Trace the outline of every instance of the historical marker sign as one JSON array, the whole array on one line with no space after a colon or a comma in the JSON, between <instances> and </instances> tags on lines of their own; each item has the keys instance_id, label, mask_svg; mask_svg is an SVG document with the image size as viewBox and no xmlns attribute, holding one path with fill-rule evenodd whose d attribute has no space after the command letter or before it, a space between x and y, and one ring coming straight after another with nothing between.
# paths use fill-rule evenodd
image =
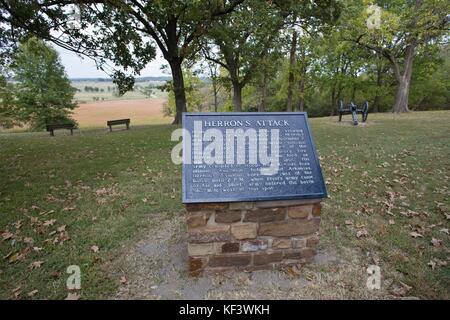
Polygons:
<instances>
[{"instance_id":1,"label":"historical marker sign","mask_svg":"<svg viewBox=\"0 0 450 320\"><path fill-rule=\"evenodd\" d=\"M326 190L319 162L308 124L306 113L183 113L183 187L182 194L184 203L224 202L322 198L326 197Z\"/></svg>"}]
</instances>

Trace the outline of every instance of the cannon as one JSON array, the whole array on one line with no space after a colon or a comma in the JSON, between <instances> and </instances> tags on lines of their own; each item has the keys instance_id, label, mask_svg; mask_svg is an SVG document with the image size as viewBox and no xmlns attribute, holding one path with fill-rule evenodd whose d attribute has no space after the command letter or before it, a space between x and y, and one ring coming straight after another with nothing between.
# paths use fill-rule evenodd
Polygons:
<instances>
[{"instance_id":1,"label":"cannon","mask_svg":"<svg viewBox=\"0 0 450 320\"><path fill-rule=\"evenodd\" d=\"M367 101L364 102L362 107L360 109L352 100L350 103L347 107L344 107L344 106L342 99L339 103L338 107L339 123L341 120L343 115L347 114L351 114L352 116L352 121L354 125L358 125L358 115L357 117L358 112L362 114L362 119L363 123L365 123L367 119L369 110L369 106Z\"/></svg>"}]
</instances>

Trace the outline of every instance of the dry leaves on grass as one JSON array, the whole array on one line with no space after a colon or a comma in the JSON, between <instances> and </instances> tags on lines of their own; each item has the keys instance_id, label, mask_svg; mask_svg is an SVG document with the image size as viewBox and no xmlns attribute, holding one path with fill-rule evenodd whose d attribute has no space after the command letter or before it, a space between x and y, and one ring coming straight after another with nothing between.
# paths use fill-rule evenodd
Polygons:
<instances>
[{"instance_id":1,"label":"dry leaves on grass","mask_svg":"<svg viewBox=\"0 0 450 320\"><path fill-rule=\"evenodd\" d=\"M442 240L434 238L432 238L431 243L433 246L437 247L442 245Z\"/></svg>"},{"instance_id":2,"label":"dry leaves on grass","mask_svg":"<svg viewBox=\"0 0 450 320\"><path fill-rule=\"evenodd\" d=\"M18 299L20 297L21 293L21 286L20 286L16 287L16 288L12 290L12 292L15 298Z\"/></svg>"},{"instance_id":3,"label":"dry leaves on grass","mask_svg":"<svg viewBox=\"0 0 450 320\"><path fill-rule=\"evenodd\" d=\"M80 295L77 293L75 293L69 292L66 298L64 299L67 300L78 300L80 299Z\"/></svg>"},{"instance_id":4,"label":"dry leaves on grass","mask_svg":"<svg viewBox=\"0 0 450 320\"><path fill-rule=\"evenodd\" d=\"M416 238L423 238L423 235L414 231L412 232L410 232L411 237Z\"/></svg>"},{"instance_id":5,"label":"dry leaves on grass","mask_svg":"<svg viewBox=\"0 0 450 320\"><path fill-rule=\"evenodd\" d=\"M356 237L358 238L367 237L369 235L368 231L364 228L362 229L358 231L357 230Z\"/></svg>"},{"instance_id":6,"label":"dry leaves on grass","mask_svg":"<svg viewBox=\"0 0 450 320\"><path fill-rule=\"evenodd\" d=\"M8 240L14 237L14 234L8 231L4 231L1 235L3 240L4 241Z\"/></svg>"},{"instance_id":7,"label":"dry leaves on grass","mask_svg":"<svg viewBox=\"0 0 450 320\"><path fill-rule=\"evenodd\" d=\"M27 294L28 297L32 297L36 295L38 292L38 290L36 289L31 291Z\"/></svg>"},{"instance_id":8,"label":"dry leaves on grass","mask_svg":"<svg viewBox=\"0 0 450 320\"><path fill-rule=\"evenodd\" d=\"M395 285L394 284L390 290L391 294L392 294L399 297L401 296L405 296L412 288L412 287L400 281L399 282L399 283Z\"/></svg>"},{"instance_id":9,"label":"dry leaves on grass","mask_svg":"<svg viewBox=\"0 0 450 320\"><path fill-rule=\"evenodd\" d=\"M51 219L46 221L42 224L45 226L52 226L56 221L56 219Z\"/></svg>"},{"instance_id":10,"label":"dry leaves on grass","mask_svg":"<svg viewBox=\"0 0 450 320\"><path fill-rule=\"evenodd\" d=\"M32 270L40 268L41 266L44 262L45 261L35 261L31 263L29 267L30 270Z\"/></svg>"},{"instance_id":11,"label":"dry leaves on grass","mask_svg":"<svg viewBox=\"0 0 450 320\"><path fill-rule=\"evenodd\" d=\"M91 246L91 251L95 253L97 253L99 251L99 247L95 245Z\"/></svg>"},{"instance_id":12,"label":"dry leaves on grass","mask_svg":"<svg viewBox=\"0 0 450 320\"><path fill-rule=\"evenodd\" d=\"M104 187L104 188L99 189L94 192L96 199L97 203L102 204L107 202L108 200L108 198L115 197L119 196L119 193L115 191L115 189L111 187L108 188Z\"/></svg>"}]
</instances>

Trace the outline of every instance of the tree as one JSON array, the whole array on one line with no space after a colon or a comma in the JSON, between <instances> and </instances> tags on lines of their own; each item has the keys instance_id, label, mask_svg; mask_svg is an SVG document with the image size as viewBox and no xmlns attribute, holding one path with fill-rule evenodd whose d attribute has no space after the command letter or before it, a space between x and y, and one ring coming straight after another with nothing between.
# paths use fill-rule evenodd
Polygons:
<instances>
[{"instance_id":1,"label":"tree","mask_svg":"<svg viewBox=\"0 0 450 320\"><path fill-rule=\"evenodd\" d=\"M279 31L284 22L284 18L279 7L273 3L263 1L254 0L248 1L234 12L226 16L223 16L217 19L208 33L211 40L219 49L218 58L206 54L206 59L214 62L220 65L228 71L230 81L233 88L233 99L234 111L242 111L242 88L252 79L255 70L264 57L273 47Z\"/></svg>"},{"instance_id":2,"label":"tree","mask_svg":"<svg viewBox=\"0 0 450 320\"><path fill-rule=\"evenodd\" d=\"M316 46L318 57L314 63L320 85L328 90L330 100L329 105L328 114L332 115L336 113L337 107L340 100L351 99L353 100L355 96L355 85L357 81L356 75L362 71L364 62L361 58L361 53L362 49L358 50L354 48L351 43L340 41L340 35L342 31L339 27L335 27L331 32L318 40Z\"/></svg>"},{"instance_id":3,"label":"tree","mask_svg":"<svg viewBox=\"0 0 450 320\"><path fill-rule=\"evenodd\" d=\"M195 111L201 111L203 104L203 98L200 93L200 89L203 85L202 80L193 73L188 69L183 69L183 83L185 84L186 100L186 111L192 112ZM168 101L164 104L163 109L164 115L169 116L173 116L177 113L176 104L176 99L173 88L173 81L167 81L166 84L159 87L162 90L168 92Z\"/></svg>"},{"instance_id":4,"label":"tree","mask_svg":"<svg viewBox=\"0 0 450 320\"><path fill-rule=\"evenodd\" d=\"M441 0L417 0L411 1L397 0L391 1L377 1L378 7L374 7L370 10L359 1L355 1L350 4L347 12L349 16L345 18L351 37L347 39L372 52L380 55L389 61L398 85L393 110L395 112L407 112L409 95L412 76L414 59L420 47L445 35L448 31L447 27L448 21L447 15L450 9L449 1ZM370 23L374 20L380 20L372 26Z\"/></svg>"},{"instance_id":5,"label":"tree","mask_svg":"<svg viewBox=\"0 0 450 320\"><path fill-rule=\"evenodd\" d=\"M293 109L293 97L294 77L296 61L297 39L298 34L297 30L293 29L292 34L289 55L289 75L288 82L287 103L287 111L292 113Z\"/></svg>"},{"instance_id":6,"label":"tree","mask_svg":"<svg viewBox=\"0 0 450 320\"><path fill-rule=\"evenodd\" d=\"M14 78L17 82L14 89L15 95L15 99L14 103L18 110L18 119L23 122L28 122L34 130L44 127L48 123L74 121L69 118L69 110L74 109L76 105L73 100L76 89L72 87L70 82L65 73L64 68L59 59L58 53L53 48L36 38L31 38L26 42L22 43L14 57L11 67L14 74Z\"/></svg>"},{"instance_id":7,"label":"tree","mask_svg":"<svg viewBox=\"0 0 450 320\"><path fill-rule=\"evenodd\" d=\"M21 30L25 30L75 52L92 57L98 63L98 68L107 69L109 59L122 69L114 70L113 75L121 93L131 89L134 84L134 78L155 56L155 44L157 45L171 68L176 111L174 123L181 123L181 113L186 110L186 99L181 64L197 50L198 41L215 19L231 12L245 0L216 0L212 1L192 0L142 1L139 0L119 1L102 1L37 1L30 4L26 1L2 1L0 20L3 24ZM73 28L73 15L69 14L68 6L79 4L80 27ZM5 39L14 38L5 32Z\"/></svg>"}]
</instances>

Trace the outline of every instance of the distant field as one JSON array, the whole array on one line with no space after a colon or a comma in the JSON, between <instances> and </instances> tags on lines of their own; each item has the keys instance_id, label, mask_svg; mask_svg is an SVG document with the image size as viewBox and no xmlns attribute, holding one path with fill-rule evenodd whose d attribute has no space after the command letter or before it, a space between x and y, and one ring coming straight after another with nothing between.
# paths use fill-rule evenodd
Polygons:
<instances>
[{"instance_id":1,"label":"distant field","mask_svg":"<svg viewBox=\"0 0 450 320\"><path fill-rule=\"evenodd\" d=\"M127 118L131 118L131 125L138 124L138 125L149 124L166 124L171 122L172 118L163 116L162 110L162 106L165 100L161 98L155 99L137 99L109 101L93 102L82 104L74 110L72 117L78 122L80 128L97 127L105 127L108 120Z\"/></svg>"},{"instance_id":2,"label":"distant field","mask_svg":"<svg viewBox=\"0 0 450 320\"><path fill-rule=\"evenodd\" d=\"M76 101L80 104L98 101L123 100L144 99L149 97L139 90L149 85L157 86L163 84L163 82L156 82L152 81L142 82L137 82L134 91L128 92L122 96L115 95L115 86L113 82L107 81L73 81L72 86L79 90L75 95ZM167 96L167 93L157 89L153 89L151 98L163 98ZM96 91L86 91L86 87L94 88L94 90L99 89Z\"/></svg>"}]
</instances>

